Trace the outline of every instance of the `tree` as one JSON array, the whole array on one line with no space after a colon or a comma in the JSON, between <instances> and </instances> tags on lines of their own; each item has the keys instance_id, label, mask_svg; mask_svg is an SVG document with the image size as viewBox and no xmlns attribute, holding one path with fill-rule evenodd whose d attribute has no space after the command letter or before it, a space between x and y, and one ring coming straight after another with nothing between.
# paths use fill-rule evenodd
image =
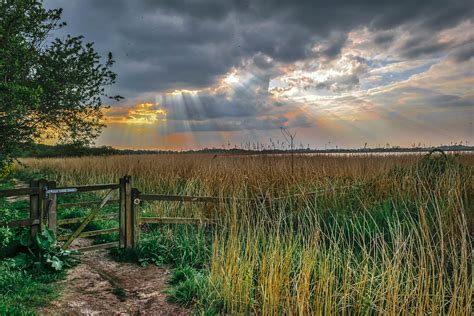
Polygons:
<instances>
[{"instance_id":1,"label":"tree","mask_svg":"<svg viewBox=\"0 0 474 316\"><path fill-rule=\"evenodd\" d=\"M62 9L45 10L41 1L31 0L2 0L0 4L0 168L13 158L17 149L45 137L57 139L61 142L70 142L89 144L98 136L103 125L102 121L104 108L103 99L108 98L119 100L121 96L107 96L104 87L115 83L116 74L110 69L114 62L111 52L102 64L100 55L93 49L93 43L83 43L83 36L74 37L69 35L62 39L50 39L53 31L66 25L61 19Z\"/></svg>"}]
</instances>

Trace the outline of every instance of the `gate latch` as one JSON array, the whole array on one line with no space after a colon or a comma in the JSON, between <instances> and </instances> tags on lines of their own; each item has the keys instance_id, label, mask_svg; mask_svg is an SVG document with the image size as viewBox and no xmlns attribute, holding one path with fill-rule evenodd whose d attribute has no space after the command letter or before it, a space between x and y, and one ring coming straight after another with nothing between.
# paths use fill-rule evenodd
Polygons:
<instances>
[{"instance_id":1,"label":"gate latch","mask_svg":"<svg viewBox=\"0 0 474 316\"><path fill-rule=\"evenodd\" d=\"M63 189L50 189L45 191L46 194L55 194L68 193L72 193L77 192L77 188L65 188Z\"/></svg>"}]
</instances>

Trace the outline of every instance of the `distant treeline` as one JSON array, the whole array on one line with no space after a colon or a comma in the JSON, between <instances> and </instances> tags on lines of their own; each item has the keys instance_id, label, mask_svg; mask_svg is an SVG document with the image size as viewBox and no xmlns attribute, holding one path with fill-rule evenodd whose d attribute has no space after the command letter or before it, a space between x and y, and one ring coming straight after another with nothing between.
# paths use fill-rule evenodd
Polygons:
<instances>
[{"instance_id":1,"label":"distant treeline","mask_svg":"<svg viewBox=\"0 0 474 316\"><path fill-rule=\"evenodd\" d=\"M104 155L148 154L162 154L185 153L203 153L243 155L248 154L287 154L292 152L290 149L286 150L277 149L267 150L253 150L234 148L230 149L216 148L206 148L198 150L176 151L116 149L110 146L92 147L74 144L47 145L41 144L34 144L23 149L18 153L17 157L36 157L40 158L53 157L99 156ZM431 147L417 147L407 148L399 147L347 149L312 149L308 148L304 149L294 149L293 152L297 154L322 153L382 153L405 152L426 152L436 148L446 151L474 151L474 146L454 145L447 146Z\"/></svg>"}]
</instances>

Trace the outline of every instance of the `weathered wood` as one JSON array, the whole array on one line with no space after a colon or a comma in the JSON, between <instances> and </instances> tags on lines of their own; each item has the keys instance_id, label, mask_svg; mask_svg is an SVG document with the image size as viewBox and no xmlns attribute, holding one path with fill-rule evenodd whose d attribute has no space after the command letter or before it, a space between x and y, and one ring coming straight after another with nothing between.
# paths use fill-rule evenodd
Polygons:
<instances>
[{"instance_id":1,"label":"weathered wood","mask_svg":"<svg viewBox=\"0 0 474 316\"><path fill-rule=\"evenodd\" d=\"M79 223L86 219L86 217L77 217L79 218L60 219L57 222L58 225L63 225L70 224ZM106 214L102 215L97 215L95 219L118 219L118 215L116 214Z\"/></svg>"},{"instance_id":2,"label":"weathered wood","mask_svg":"<svg viewBox=\"0 0 474 316\"><path fill-rule=\"evenodd\" d=\"M84 228L93 220L95 216L100 210L100 208L96 208L98 209L93 210L80 225L73 234L70 235L68 239L63 246L63 249L66 249L73 241L75 239L79 236Z\"/></svg>"},{"instance_id":3,"label":"weathered wood","mask_svg":"<svg viewBox=\"0 0 474 316\"><path fill-rule=\"evenodd\" d=\"M132 221L131 226L132 230L131 235L132 233L132 237L131 242L132 240L131 248L135 248L138 243L139 239L140 228L139 225L139 209L140 205L138 197L140 193L138 189L134 188L132 188L131 195L131 219Z\"/></svg>"},{"instance_id":4,"label":"weathered wood","mask_svg":"<svg viewBox=\"0 0 474 316\"><path fill-rule=\"evenodd\" d=\"M101 209L107 202L111 197L113 193L113 189L111 189L111 190L102 200L98 208L92 211L91 212L84 220L76 230L73 234L71 234L63 246L64 250L65 249L71 244L73 240L81 235L81 233L86 226L92 221Z\"/></svg>"},{"instance_id":5,"label":"weathered wood","mask_svg":"<svg viewBox=\"0 0 474 316\"><path fill-rule=\"evenodd\" d=\"M119 238L120 248L124 248L126 243L126 237L125 239L126 231L125 225L126 219L125 215L126 201L126 183L128 180L127 176L119 179Z\"/></svg>"},{"instance_id":6,"label":"weathered wood","mask_svg":"<svg viewBox=\"0 0 474 316\"><path fill-rule=\"evenodd\" d=\"M140 219L140 223L145 223L166 224L181 224L202 225L213 224L213 221L209 219L193 218L180 218L160 217L141 217Z\"/></svg>"},{"instance_id":7,"label":"weathered wood","mask_svg":"<svg viewBox=\"0 0 474 316\"><path fill-rule=\"evenodd\" d=\"M40 230L43 230L47 221L47 201L44 194L45 190L47 187L48 181L44 179L40 179L38 183L39 192L38 197L38 204L40 223Z\"/></svg>"},{"instance_id":8,"label":"weathered wood","mask_svg":"<svg viewBox=\"0 0 474 316\"><path fill-rule=\"evenodd\" d=\"M38 218L27 218L29 219L24 219L11 221L7 222L0 222L0 227L4 226L12 228L32 226L38 226L40 223L40 219Z\"/></svg>"},{"instance_id":9,"label":"weathered wood","mask_svg":"<svg viewBox=\"0 0 474 316\"><path fill-rule=\"evenodd\" d=\"M98 230L83 232L76 237L74 238L83 238L96 236L101 235L109 234L113 233L118 232L119 228L117 227L115 228L114 228ZM62 235L57 237L58 240L61 241L69 240L69 237L70 239L72 235Z\"/></svg>"},{"instance_id":10,"label":"weathered wood","mask_svg":"<svg viewBox=\"0 0 474 316\"><path fill-rule=\"evenodd\" d=\"M99 207L99 208L103 208L108 202L112 197L114 192L114 189L111 189L101 201Z\"/></svg>"},{"instance_id":11,"label":"weathered wood","mask_svg":"<svg viewBox=\"0 0 474 316\"><path fill-rule=\"evenodd\" d=\"M190 202L213 203L228 203L236 201L248 201L248 199L242 199L218 197L189 196L166 195L156 194L140 194L138 198L142 201L167 201L186 202Z\"/></svg>"},{"instance_id":12,"label":"weathered wood","mask_svg":"<svg viewBox=\"0 0 474 316\"><path fill-rule=\"evenodd\" d=\"M58 204L58 208L62 208L77 207L89 206L100 205L102 202L102 200L97 200L93 201L89 201L72 203L68 203ZM106 204L110 204L115 203L120 201L117 199L111 199L107 201Z\"/></svg>"},{"instance_id":13,"label":"weathered wood","mask_svg":"<svg viewBox=\"0 0 474 316\"><path fill-rule=\"evenodd\" d=\"M125 183L125 247L130 249L133 248L133 243L134 238L133 234L134 228L134 215L133 211L132 188L132 178L127 176L127 180Z\"/></svg>"},{"instance_id":14,"label":"weathered wood","mask_svg":"<svg viewBox=\"0 0 474 316\"><path fill-rule=\"evenodd\" d=\"M118 189L120 185L116 184L98 184L94 185L87 185L77 186L59 187L55 189L60 190L75 189L75 191L73 192L57 193L59 194L80 193L94 191L105 190L110 189L108 190Z\"/></svg>"},{"instance_id":15,"label":"weathered wood","mask_svg":"<svg viewBox=\"0 0 474 316\"><path fill-rule=\"evenodd\" d=\"M57 231L57 194L48 194L47 198L48 200L47 217L48 215L48 228L54 232L56 235ZM48 189L53 189L57 186L55 181L50 181L52 182L48 182Z\"/></svg>"},{"instance_id":16,"label":"weathered wood","mask_svg":"<svg viewBox=\"0 0 474 316\"><path fill-rule=\"evenodd\" d=\"M31 195L35 195L39 193L38 187L36 185L35 187L23 188L10 189L0 190L0 197L10 197L14 196Z\"/></svg>"},{"instance_id":17,"label":"weathered wood","mask_svg":"<svg viewBox=\"0 0 474 316\"><path fill-rule=\"evenodd\" d=\"M30 195L30 219L38 219L38 223L36 224L32 224L30 228L30 236L33 237L38 233L40 227L39 212L39 198L38 193ZM33 181L30 181L30 188L33 189L33 188L37 190L38 192L38 185L39 181L35 180L31 180Z\"/></svg>"},{"instance_id":18,"label":"weathered wood","mask_svg":"<svg viewBox=\"0 0 474 316\"><path fill-rule=\"evenodd\" d=\"M115 247L119 246L119 242L111 242L109 243L101 244L84 247L78 248L73 250L75 250L84 252L87 251L91 251L101 249L106 249Z\"/></svg>"}]
</instances>

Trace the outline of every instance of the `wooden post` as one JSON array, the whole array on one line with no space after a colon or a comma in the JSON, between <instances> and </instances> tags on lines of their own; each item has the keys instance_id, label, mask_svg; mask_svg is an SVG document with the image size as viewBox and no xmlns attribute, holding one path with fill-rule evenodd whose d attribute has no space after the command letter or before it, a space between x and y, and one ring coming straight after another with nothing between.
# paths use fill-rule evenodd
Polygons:
<instances>
[{"instance_id":1,"label":"wooden post","mask_svg":"<svg viewBox=\"0 0 474 316\"><path fill-rule=\"evenodd\" d=\"M40 223L40 230L43 230L46 222L47 221L46 206L47 199L46 201L45 196L45 188L47 187L48 181L44 179L42 179L38 181L39 194L38 195L38 208Z\"/></svg>"},{"instance_id":2,"label":"wooden post","mask_svg":"<svg viewBox=\"0 0 474 316\"><path fill-rule=\"evenodd\" d=\"M139 190L135 188L132 188L131 197L132 197L131 201L132 203L131 207L132 219L132 229L133 227L132 236L132 243L131 248L135 248L139 240L140 229L139 222L139 206L140 208L139 201Z\"/></svg>"},{"instance_id":3,"label":"wooden post","mask_svg":"<svg viewBox=\"0 0 474 316\"><path fill-rule=\"evenodd\" d=\"M119 247L124 249L125 245L125 203L126 205L125 198L125 186L126 178L125 177L119 179Z\"/></svg>"},{"instance_id":4,"label":"wooden post","mask_svg":"<svg viewBox=\"0 0 474 316\"><path fill-rule=\"evenodd\" d=\"M47 200L48 200L47 216L48 218L48 228L52 230L56 235L57 231L57 194L54 193L50 193ZM55 181L51 181L49 182L48 183L48 189L52 189L56 188L56 183Z\"/></svg>"},{"instance_id":5,"label":"wooden post","mask_svg":"<svg viewBox=\"0 0 474 316\"><path fill-rule=\"evenodd\" d=\"M30 195L30 218L32 219L36 219L40 218L39 213L39 196L40 195L36 194L34 195ZM31 225L30 229L30 233L31 237L33 237L37 234L39 230L40 224L34 224L36 225ZM30 188L38 187L39 181L37 180L34 180L30 181Z\"/></svg>"},{"instance_id":6,"label":"wooden post","mask_svg":"<svg viewBox=\"0 0 474 316\"><path fill-rule=\"evenodd\" d=\"M126 176L120 179L120 214L119 218L120 228L119 230L120 234L120 248L133 248L133 213L132 186L132 180L130 176Z\"/></svg>"},{"instance_id":7,"label":"wooden post","mask_svg":"<svg viewBox=\"0 0 474 316\"><path fill-rule=\"evenodd\" d=\"M128 177L128 181L126 181L125 192L126 193L125 200L126 204L125 211L125 221L126 241L126 248L133 248L133 222L134 224L133 215L133 211L132 188L132 181L131 177Z\"/></svg>"}]
</instances>

